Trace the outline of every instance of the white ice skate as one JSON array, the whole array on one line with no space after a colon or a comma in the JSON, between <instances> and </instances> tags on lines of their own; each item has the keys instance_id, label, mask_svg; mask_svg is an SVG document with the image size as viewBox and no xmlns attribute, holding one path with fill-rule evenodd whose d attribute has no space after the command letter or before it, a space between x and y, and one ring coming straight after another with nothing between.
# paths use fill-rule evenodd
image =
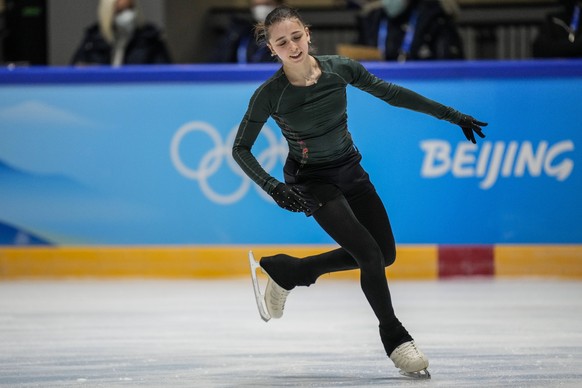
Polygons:
<instances>
[{"instance_id":1,"label":"white ice skate","mask_svg":"<svg viewBox=\"0 0 582 388\"><path fill-rule=\"evenodd\" d=\"M249 261L251 269L251 274L256 301L260 316L266 322L272 318L277 319L282 317L287 296L291 292L279 286L260 266L254 257L252 251L249 251ZM265 289L265 293L261 293L260 287L256 273L257 269L261 269L261 271L267 275L268 279L267 284Z\"/></svg>"},{"instance_id":2,"label":"white ice skate","mask_svg":"<svg viewBox=\"0 0 582 388\"><path fill-rule=\"evenodd\" d=\"M394 363L396 367L400 369L401 374L408 377L420 379L430 379L431 377L429 371L427 370L429 363L428 359L417 347L414 341L409 341L398 346L389 356Z\"/></svg>"}]
</instances>

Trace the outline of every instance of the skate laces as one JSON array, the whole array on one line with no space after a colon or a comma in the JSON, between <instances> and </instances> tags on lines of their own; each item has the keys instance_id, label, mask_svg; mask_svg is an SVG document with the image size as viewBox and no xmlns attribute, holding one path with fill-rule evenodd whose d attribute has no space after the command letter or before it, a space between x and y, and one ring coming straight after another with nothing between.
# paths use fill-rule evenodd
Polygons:
<instances>
[{"instance_id":1,"label":"skate laces","mask_svg":"<svg viewBox=\"0 0 582 388\"><path fill-rule=\"evenodd\" d=\"M289 295L290 291L284 289L274 282L273 281L272 287L269 294L270 298L269 301L272 307L282 310L284 310L285 303L288 295Z\"/></svg>"},{"instance_id":2,"label":"skate laces","mask_svg":"<svg viewBox=\"0 0 582 388\"><path fill-rule=\"evenodd\" d=\"M398 355L406 359L415 359L419 357L420 357L420 353L415 344L412 340L402 345L396 349Z\"/></svg>"},{"instance_id":3,"label":"skate laces","mask_svg":"<svg viewBox=\"0 0 582 388\"><path fill-rule=\"evenodd\" d=\"M409 341L397 347L390 356L396 367L400 368L408 372L411 372L423 369L428 367L428 361L424 355L417 347L414 341Z\"/></svg>"},{"instance_id":4,"label":"skate laces","mask_svg":"<svg viewBox=\"0 0 582 388\"><path fill-rule=\"evenodd\" d=\"M280 286L275 282L271 279L269 279L264 297L267 310L271 318L277 319L282 317L285 304L287 297L290 292Z\"/></svg>"}]
</instances>

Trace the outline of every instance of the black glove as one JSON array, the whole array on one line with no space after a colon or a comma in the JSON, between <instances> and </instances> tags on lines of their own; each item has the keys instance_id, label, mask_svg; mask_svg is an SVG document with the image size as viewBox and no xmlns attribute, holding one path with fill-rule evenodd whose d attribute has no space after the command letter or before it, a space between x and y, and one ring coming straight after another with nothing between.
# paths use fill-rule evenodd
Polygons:
<instances>
[{"instance_id":1,"label":"black glove","mask_svg":"<svg viewBox=\"0 0 582 388\"><path fill-rule=\"evenodd\" d=\"M476 134L482 138L486 137L482 132L481 126L487 126L488 124L484 122L480 122L471 116L467 115L463 115L461 120L458 124L461 128L466 138L473 143L476 144L475 136L474 136L473 132L478 133Z\"/></svg>"},{"instance_id":2,"label":"black glove","mask_svg":"<svg viewBox=\"0 0 582 388\"><path fill-rule=\"evenodd\" d=\"M277 204L279 206L284 209L294 212L304 212L308 211L307 203L303 197L300 191L291 185L288 185L283 183L279 183L273 190L270 194Z\"/></svg>"}]
</instances>

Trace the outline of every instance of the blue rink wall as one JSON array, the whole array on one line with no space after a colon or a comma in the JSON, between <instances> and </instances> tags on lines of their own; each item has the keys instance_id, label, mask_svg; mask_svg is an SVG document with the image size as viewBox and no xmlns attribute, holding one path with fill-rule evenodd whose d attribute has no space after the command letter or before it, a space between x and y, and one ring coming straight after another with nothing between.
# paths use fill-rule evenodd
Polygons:
<instances>
[{"instance_id":1,"label":"blue rink wall","mask_svg":"<svg viewBox=\"0 0 582 388\"><path fill-rule=\"evenodd\" d=\"M182 66L107 68L21 68L0 70L0 244L7 248L34 246L72 247L314 245L334 244L309 217L282 211L240 171L230 156L232 140L254 90L278 68L273 65L190 65ZM458 127L415 112L394 108L355 88L348 88L350 131L363 157L363 163L386 205L398 243L405 245L561 245L575 248L574 259L582 261L578 248L582 242L582 120L582 61L553 61L388 64L365 63L374 74L488 122L487 137L475 145L466 141ZM268 121L253 151L265 168L280 179L287 146L274 122Z\"/></svg>"}]
</instances>

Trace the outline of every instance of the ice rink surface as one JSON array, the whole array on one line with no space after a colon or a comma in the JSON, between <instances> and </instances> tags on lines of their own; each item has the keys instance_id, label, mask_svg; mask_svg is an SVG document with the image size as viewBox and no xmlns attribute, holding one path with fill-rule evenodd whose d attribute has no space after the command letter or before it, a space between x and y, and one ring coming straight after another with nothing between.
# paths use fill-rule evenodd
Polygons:
<instances>
[{"instance_id":1,"label":"ice rink surface","mask_svg":"<svg viewBox=\"0 0 582 388\"><path fill-rule=\"evenodd\" d=\"M430 360L431 380L420 381L402 377L383 352L375 319L357 283L324 278L309 288L297 288L290 294L283 319L264 323L256 310L250 279L207 281L114 280L14 281L0 282L0 387L301 387L582 387L582 282L551 280L505 280L477 279L438 281L391 282L391 290L397 314Z\"/></svg>"}]
</instances>

